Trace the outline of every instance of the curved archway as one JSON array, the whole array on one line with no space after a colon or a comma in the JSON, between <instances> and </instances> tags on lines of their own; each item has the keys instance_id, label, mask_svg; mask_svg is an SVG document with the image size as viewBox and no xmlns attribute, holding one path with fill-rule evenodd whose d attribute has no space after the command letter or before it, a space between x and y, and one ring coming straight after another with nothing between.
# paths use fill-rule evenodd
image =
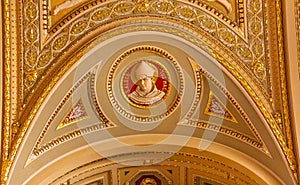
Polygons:
<instances>
[{"instance_id":1,"label":"curved archway","mask_svg":"<svg viewBox=\"0 0 300 185\"><path fill-rule=\"evenodd\" d=\"M131 184L142 178L160 178L164 182L170 181L177 182L174 173L189 174L184 181L180 176L180 183L190 183L195 176L196 181L217 184L231 183L239 180L243 183L258 184L262 183L295 184L297 170L293 147L292 135L289 120L282 45L280 5L269 2L254 1L256 3L215 1L206 3L198 1L158 1L154 0L140 1L84 1L72 4L69 8L61 8L58 13L52 14L53 6L60 3L49 0L39 3L25 0L20 7L25 7L23 18L18 21L21 41L16 41L15 31L10 38L10 25L5 21L5 46L4 85L10 94L3 96L4 114L2 129L3 143L1 181L15 184L34 183L38 181L45 183L92 183L93 180L110 183L109 178L117 178L117 172L122 173L118 181ZM132 78L135 62L147 58L153 71L151 89L165 94L154 103L142 103L132 101L128 96L137 85ZM66 168L53 172L52 167L58 167L59 163L82 156L82 152L90 151L94 149L94 161L113 159L114 164L100 167L100 172L81 180L81 169L90 165L87 158L83 157L81 163L66 164ZM157 153L165 154L159 161L143 160L134 160L145 155L158 159ZM229 167L212 172L218 166L223 159ZM14 12L16 4L11 4L12 8L5 2L5 12ZM168 168L163 167L175 163L184 155L184 163ZM206 167L198 163L194 159L209 161ZM203 173L199 174L188 168L203 169ZM124 159L128 159L130 167L124 168ZM134 161L136 166L143 166L142 172L132 166ZM13 48L22 48L22 54L17 53ZM134 150L138 152L127 155L127 150ZM229 169L241 169L242 173L237 173ZM231 154L236 157L237 161L229 160ZM262 178L254 170L258 170L264 174ZM54 173L47 178L41 179L50 172ZM14 61L24 56L19 63ZM11 21L14 30L16 22ZM9 13L4 16L9 20ZM210 152L210 147L217 150ZM263 12L263 4L267 8ZM272 23L271 17L276 17ZM185 150L192 152L191 156ZM103 141L106 145L98 144ZM240 180L245 177L247 181Z\"/></svg>"}]
</instances>

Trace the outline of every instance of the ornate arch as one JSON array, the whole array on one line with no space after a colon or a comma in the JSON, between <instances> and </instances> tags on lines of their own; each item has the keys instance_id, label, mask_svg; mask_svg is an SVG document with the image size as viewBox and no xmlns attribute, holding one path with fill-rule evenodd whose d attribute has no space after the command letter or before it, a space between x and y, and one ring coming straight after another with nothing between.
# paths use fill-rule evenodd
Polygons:
<instances>
[{"instance_id":1,"label":"ornate arch","mask_svg":"<svg viewBox=\"0 0 300 185\"><path fill-rule=\"evenodd\" d=\"M2 181L4 182L13 163L23 138L32 124L47 97L52 95L51 89L67 74L82 57L96 46L112 38L122 36L122 34L138 32L158 32L181 38L183 42L188 42L204 51L209 57L214 58L223 69L235 79L242 91L246 92L254 103L253 107L261 113L280 146L292 172L296 174L297 170L296 165L289 119L282 36L280 2L261 1L245 2L230 2L234 11L230 11L227 5L219 2L210 3L202 1L157 1L153 0L141 1L84 1L74 5L70 8L61 9L55 16L53 12L55 2L45 0L40 2L36 1L13 2L4 4L4 10L10 13L3 16L7 23L4 32L6 43L4 71L6 75L4 86L8 90L5 97L3 134L4 138L3 147L3 160L5 164ZM13 38L10 46L11 35L21 32L20 43L17 36ZM22 21L14 21L14 17L23 17ZM19 9L23 10L20 15L15 12ZM16 50L14 46L21 49L21 54Z\"/></svg>"}]
</instances>

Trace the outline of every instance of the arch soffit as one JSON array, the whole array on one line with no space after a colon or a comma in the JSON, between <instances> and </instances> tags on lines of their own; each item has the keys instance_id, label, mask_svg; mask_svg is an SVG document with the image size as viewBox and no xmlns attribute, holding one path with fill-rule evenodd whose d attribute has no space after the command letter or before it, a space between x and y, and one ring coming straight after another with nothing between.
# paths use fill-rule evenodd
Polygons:
<instances>
[{"instance_id":1,"label":"arch soffit","mask_svg":"<svg viewBox=\"0 0 300 185\"><path fill-rule=\"evenodd\" d=\"M266 93L256 93L265 91L258 85L257 81L245 67L239 59L235 57L234 52L232 52L225 47L221 47L225 44L213 39L207 32L200 29L190 29L189 31L193 30L196 36L201 38L205 44L203 50L210 54L232 74L243 87L250 96L255 102L259 111L261 111L275 134L284 152L289 159L290 157L290 150L285 141L279 133L281 132L276 124L276 122L272 114L273 110L270 105ZM107 33L103 30L107 31L113 28L117 28L124 23L128 24L143 24L143 20L146 25L149 19L151 21L151 16L146 19L142 18L134 20L130 23L130 19L126 20L120 20L106 25L97 29L91 29L90 31L84 30L84 34L80 36L80 40L76 40L77 43L71 42L71 38L68 44L59 49L58 53L63 51L63 55L54 57L50 67L44 67L48 70L43 74L47 74L36 84L42 84L49 79L50 76L54 76L58 77L64 73L72 66L72 62L76 62L76 59L70 60L69 64L65 64L66 59L70 59L71 53L75 51L80 51L77 49L84 45L84 42L90 43L96 35L100 36L104 35L98 33ZM42 94L41 99L32 104L28 103L28 108L25 109L24 114L27 120L23 120L25 123L20 132L21 139L29 125L31 117L36 113L28 110L37 110L42 103L42 99L46 97L49 92L42 90L47 88L42 85L36 85L37 89L36 94ZM57 32L44 43L43 48L46 49L41 52L43 57L43 51L48 48L54 46L60 35ZM189 27L193 27L190 23L183 19L182 20L182 24L177 27L184 30ZM157 23L170 23L172 29L175 24L172 19L168 20L163 18ZM60 66L64 66L58 75L52 75L58 73L54 70L62 67ZM54 80L50 84L54 85L55 84ZM154 16L156 20L161 19ZM76 24L71 26L69 23L70 29ZM54 43L51 43L51 38ZM219 45L214 44L219 42ZM60 33L64 34L63 31ZM232 55L227 54L232 53ZM182 25L184 25L184 29Z\"/></svg>"},{"instance_id":2,"label":"arch soffit","mask_svg":"<svg viewBox=\"0 0 300 185\"><path fill-rule=\"evenodd\" d=\"M115 42L119 41L122 43L130 44L127 42L122 41L122 39L130 38L126 41L130 41L134 42L134 41L133 37L137 38L141 37L145 37L137 40L142 40L144 39L149 41L150 43L151 37L151 36L154 38L159 37L155 39L162 41L161 42L165 41L169 41L169 45L170 44L175 41L170 41L173 39L178 39L179 41L178 42L185 42L186 46L188 46L187 41L179 37L175 37L174 35L167 33L163 33L155 31L151 32L146 32L137 31L139 32L135 32L123 33L121 34L101 42L96 41L97 44L92 47L89 47L90 51L85 52L81 53L79 51L79 55L83 54L88 54L79 57L80 58L79 60L75 60L76 63L69 68L66 69L61 77L62 78L55 78L59 81L52 82L57 85L52 86L55 88L49 93L51 94L55 93L55 92L60 86L60 81L61 81L63 81L65 76L68 76L71 71L77 71L76 68L80 69L78 74L76 75L74 81L78 81L85 74L86 74L89 69L100 61L100 63L103 62L100 58L99 61L94 60L90 60L90 61L95 61L93 62L88 63L87 61L92 58L88 58L97 51L99 55L102 52L106 53L105 50L101 50L102 46L109 45L110 41L114 41ZM202 54L209 58L210 58L211 62L215 59L204 52L202 50ZM196 58L198 59L202 56L200 55L192 54L190 55L192 56L196 56L192 58ZM224 75L222 70L221 69L218 73ZM161 36L166 37L170 37L164 40ZM214 65L218 65L216 61L215 63L211 63ZM95 59L96 59L97 55L96 54L93 58ZM218 81L221 81L225 79L223 79L218 79ZM79 59L76 56L75 59ZM241 85L238 82L237 85ZM173 44L178 45L178 43ZM198 61L200 64L202 63ZM209 66L205 66L208 67L209 69ZM213 67L216 68L218 67Z\"/></svg>"}]
</instances>

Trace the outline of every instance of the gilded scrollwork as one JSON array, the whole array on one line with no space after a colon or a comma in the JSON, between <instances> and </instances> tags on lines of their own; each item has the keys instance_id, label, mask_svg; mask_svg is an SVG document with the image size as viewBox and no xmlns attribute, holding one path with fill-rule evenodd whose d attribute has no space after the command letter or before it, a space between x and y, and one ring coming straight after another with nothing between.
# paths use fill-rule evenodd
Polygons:
<instances>
[{"instance_id":1,"label":"gilded scrollwork","mask_svg":"<svg viewBox=\"0 0 300 185\"><path fill-rule=\"evenodd\" d=\"M196 3L196 6L184 2L158 1L148 0L150 1L125 1L111 2L105 5L101 3L90 5L98 7L94 10L90 11L85 8L81 9L85 13L71 24L68 24L68 21L64 21L57 25L59 27L51 29L59 31L60 32L53 37L49 36L49 44L52 45L51 56L48 51L46 57L43 49L38 58L48 59L43 61L43 66L47 66L46 61L50 63L56 58L56 51L61 51L74 40L71 38L78 37L92 29L97 25L100 25L110 20L118 19L118 17L131 16L135 16L144 13L161 16L170 16L189 22L206 30L215 37L220 39L231 51L238 53L245 63L261 58L264 53L263 50L264 47L260 39L262 34L262 22L260 13L262 8L259 2L249 4L248 8L250 12L252 11L254 17L250 17L249 26L254 28L253 31L249 30L249 38L235 28L237 24L233 22L225 16L214 10L204 3ZM264 83L262 87L267 88L265 84L265 79L266 75L261 75L261 73L265 73L265 71L261 71L259 75L255 76ZM213 17L202 10L204 8L218 15L217 18ZM33 65L37 57L31 54L31 61ZM253 40L253 44L248 45L244 40L249 40ZM70 18L65 19L70 20L74 17L78 17L77 13L74 15L70 15ZM244 12L240 11L240 16L243 17ZM64 29L58 30L63 24ZM240 7L244 6L239 2ZM240 37L240 35L244 35L244 38ZM35 81L30 81L30 85ZM242 28L240 24L239 29Z\"/></svg>"},{"instance_id":2,"label":"gilded scrollwork","mask_svg":"<svg viewBox=\"0 0 300 185\"><path fill-rule=\"evenodd\" d=\"M177 20L183 27L193 25L193 32L198 32L200 39L209 39L200 35L211 35L210 46L205 45L206 41L200 41L187 34L177 33L169 29L146 26L142 29L166 32L180 36L198 45L204 44L201 48L208 52L227 68L244 87L254 100L269 124L282 148L294 173L297 171L295 161L289 117L285 72L282 39L280 3L276 1L277 16L272 16L279 27L277 31L278 41L269 41L265 33L264 24L271 24L263 18L268 12L262 8L266 5L260 0L248 2L240 0L237 2L238 20L233 20L202 1L156 1L152 0L144 1L94 1L89 4L85 4L69 14L60 22L50 27L48 20L50 15L47 9L48 4L46 0L40 2L36 0L23 0L22 5L23 9L21 13L23 15L20 27L21 36L17 36L16 13L18 9L15 2L6 0L3 4L5 25L4 26L4 70L5 74L4 83L5 88L3 124L4 147L3 158L7 159L11 140L11 132L15 133L20 132L17 139L21 140L47 94L50 90L46 89L41 98L30 107L30 113L23 123L15 122L17 115L21 115L22 111L31 103L26 98L36 90L35 84L49 72L49 67L55 65L58 57L70 46L79 41L82 37L106 24L114 21L125 20L124 23L132 24L137 23L127 18L140 18L145 15L152 16L158 19L167 21ZM269 81L270 61L268 57L269 53L267 42L278 42L279 47L279 57L278 62L280 66L280 84L282 97L279 101L283 108L280 119L273 114L272 107L263 97L269 97L273 87ZM17 48L22 49L21 65L11 65L16 62ZM213 49L216 44L229 53L219 53ZM17 89L17 76L21 77L24 88ZM11 165L12 161L8 161L4 175L1 180L7 178L8 170ZM15 154L20 142L18 140L11 150ZM285 128L287 139L283 137L281 128ZM19 105L15 99L19 99L27 104ZM72 61L61 71L65 71L72 65ZM16 48L16 41L19 37L21 45ZM236 61L229 60L232 55L236 55ZM54 80L47 88L54 87ZM247 74L240 74L246 68ZM263 96L257 95L256 92L262 92ZM253 73L256 81L250 78ZM234 62L243 60L243 64ZM215 38L221 42L213 42ZM296 5L299 10L299 2ZM299 28L299 20L296 24ZM300 45L298 40L298 51ZM255 81L260 83L254 85ZM298 28L298 38L300 37ZM24 126L19 129L20 125Z\"/></svg>"},{"instance_id":3,"label":"gilded scrollwork","mask_svg":"<svg viewBox=\"0 0 300 185\"><path fill-rule=\"evenodd\" d=\"M258 90L255 86L251 80L249 81L249 77L244 76L246 77L241 76L240 71L242 71L242 69L237 68L235 72L235 69L231 66L237 66L236 63L239 60L232 60L230 65L222 56L226 57L229 57L229 55L224 53L221 55L217 53L210 48L205 44L200 39L205 38L200 36L199 34L199 39L192 38L189 34L187 34L179 33L173 30L167 29L163 27L148 26L143 26L139 27L136 27L128 28L128 30L122 30L125 32L136 30L151 30L168 32L177 35L175 34L180 34L180 36L192 41L194 43L202 48L213 56L228 69L232 72L233 75L237 77L242 84L243 86L247 87L247 91L251 94L252 98L257 96L253 89L251 88L255 88ZM271 109L266 107L268 105L268 101L267 101L263 99L259 99L255 98L258 105L263 112L263 113L268 119L272 129L275 133L279 133L281 132L277 132L277 128L276 123L273 119L271 114L267 111ZM277 134L278 140L279 140L282 147L285 152L290 155L291 152L288 152L290 149L287 147L283 137L279 134ZM221 45L217 45L216 46L217 42L211 43L212 48L213 47L222 47ZM108 38L109 36L108 35L104 38ZM209 39L204 41L209 42ZM120 32L116 33L120 35ZM248 84L248 82L251 82L251 84ZM294 157L290 157L291 160ZM226 50L225 47L223 52Z\"/></svg>"},{"instance_id":4,"label":"gilded scrollwork","mask_svg":"<svg viewBox=\"0 0 300 185\"><path fill-rule=\"evenodd\" d=\"M24 14L25 18L23 20L24 27L23 34L24 34L23 47L25 57L24 58L24 66L23 68L25 80L24 81L25 88L25 92L28 92L29 90L34 84L38 76L38 70L36 66L37 59L39 54L39 42L40 18L38 13L40 10L37 2L33 1L27 1L29 2L24 2Z\"/></svg>"}]
</instances>

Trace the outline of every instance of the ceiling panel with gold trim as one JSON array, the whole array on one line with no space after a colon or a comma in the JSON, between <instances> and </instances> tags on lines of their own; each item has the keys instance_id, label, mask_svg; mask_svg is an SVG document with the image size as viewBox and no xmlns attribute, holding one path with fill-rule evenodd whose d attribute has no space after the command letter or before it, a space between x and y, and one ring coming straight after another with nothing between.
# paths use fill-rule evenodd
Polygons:
<instances>
[{"instance_id":1,"label":"ceiling panel with gold trim","mask_svg":"<svg viewBox=\"0 0 300 185\"><path fill-rule=\"evenodd\" d=\"M1 183L34 184L40 180L44 184L63 183L67 184L94 183L114 184L118 182L131 184L154 181L174 184L204 182L215 184L237 183L244 184L296 184L298 171L296 162L287 95L283 42L281 1L211 0L196 1L192 0L50 0L13 0L3 2L3 59L4 85L1 153L2 158ZM91 156L66 164L85 151ZM55 172L50 167L62 163L66 166ZM183 163L175 164L180 156L184 156ZM111 158L113 163L98 164ZM140 169L125 165L145 166ZM208 160L207 166L201 164L202 160ZM214 164L220 171L213 172ZM147 83L147 78L151 88L141 84ZM53 174L44 178L50 170ZM224 159L223 167L218 167ZM254 166L248 166L252 160ZM149 158L142 158L144 153ZM187 174L184 181L182 174ZM20 175L19 171L27 172Z\"/></svg>"}]
</instances>

